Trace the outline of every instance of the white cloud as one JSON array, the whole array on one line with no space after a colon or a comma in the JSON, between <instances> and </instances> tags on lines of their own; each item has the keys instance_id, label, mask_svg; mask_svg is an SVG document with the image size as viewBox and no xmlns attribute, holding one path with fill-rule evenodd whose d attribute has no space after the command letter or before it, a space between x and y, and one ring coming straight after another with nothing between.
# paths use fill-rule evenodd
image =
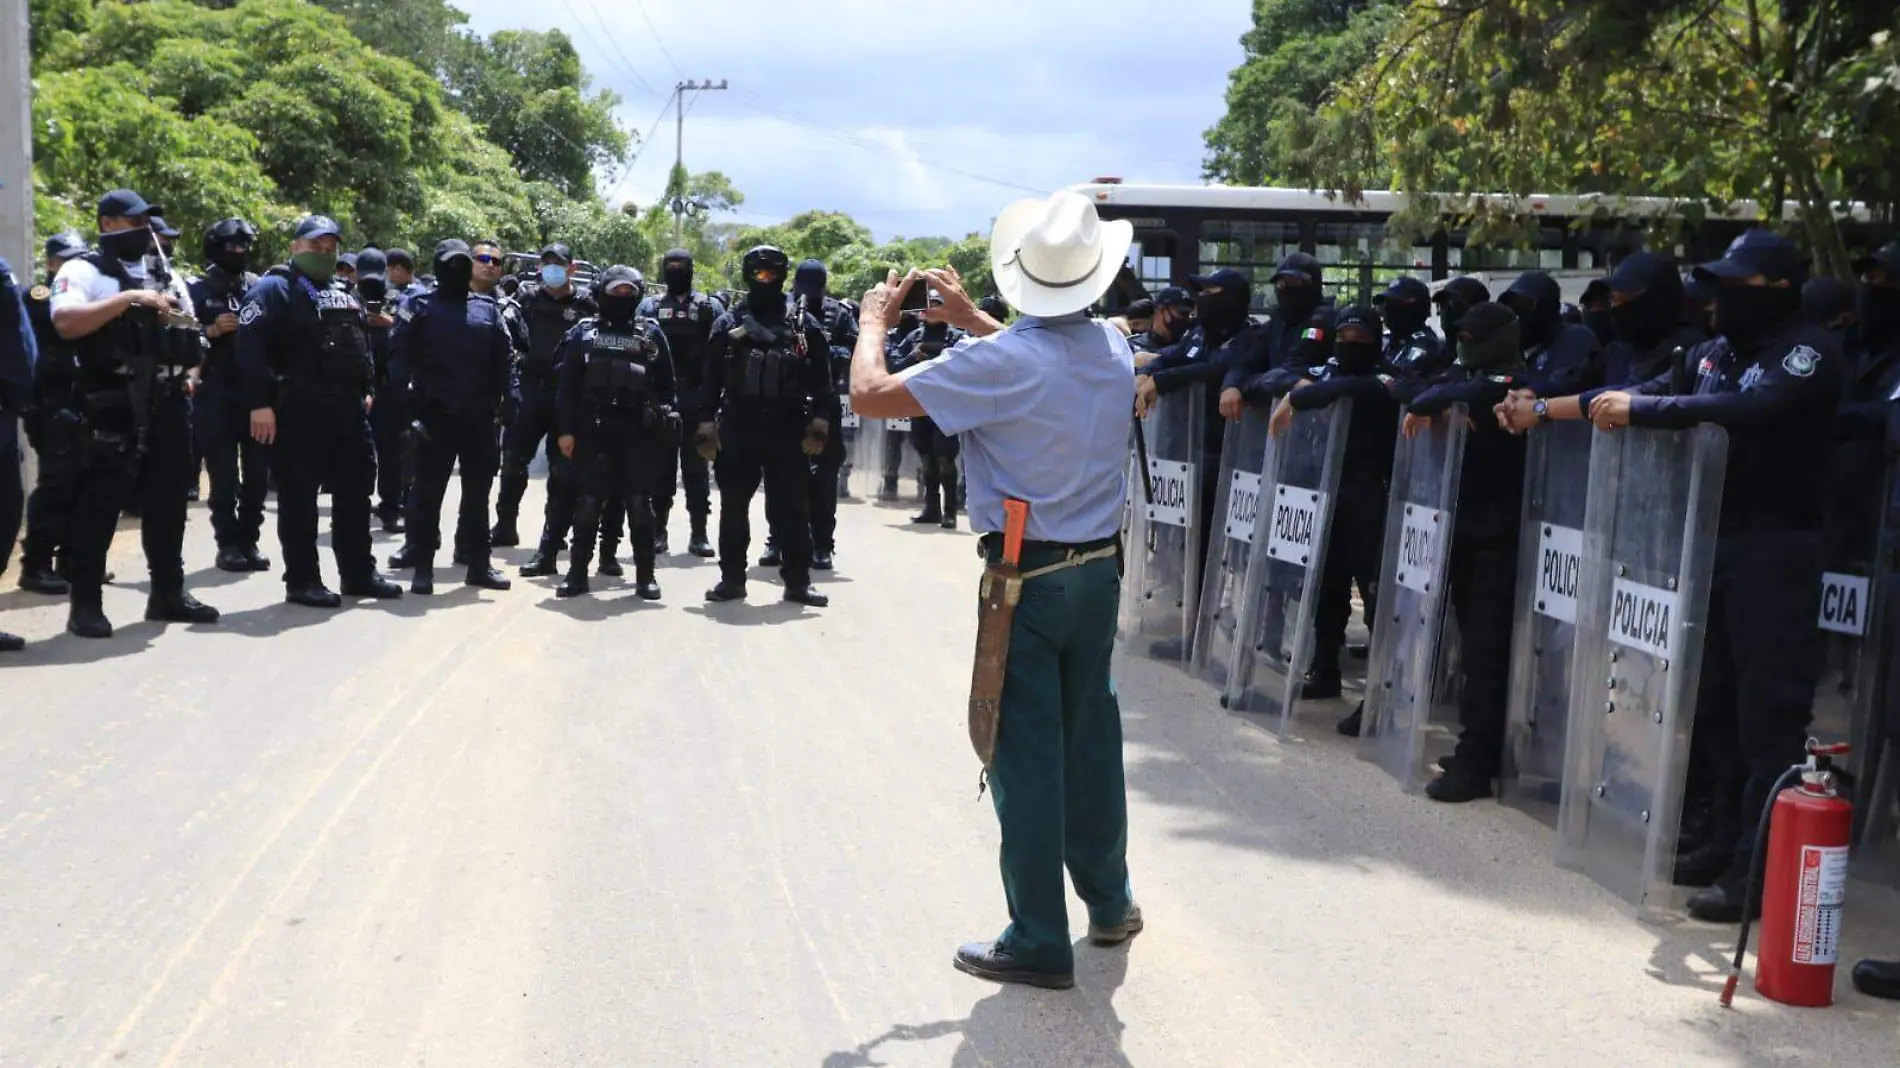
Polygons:
<instances>
[{"instance_id":1,"label":"white cloud","mask_svg":"<svg viewBox=\"0 0 1900 1068\"><path fill-rule=\"evenodd\" d=\"M769 0L701 0L685 5L631 0L562 0L526 7L510 0L457 0L479 33L511 28L562 29L574 38L590 76L622 96L621 120L650 140L615 197L650 204L661 192L675 152L672 114L650 129L674 83L683 78L728 79L730 90L701 94L686 116L685 157L689 170L723 170L748 197L740 220L767 223L813 207L847 211L883 237L984 231L995 211L1008 201L1106 174L1151 180L1195 181L1202 157L1201 132L1222 113L1226 75L1239 61L1251 6L1241 0L1193 0L1195 18L1157 18L1166 9L1133 0L964 0L951 14L860 0L773 3Z\"/></svg>"}]
</instances>

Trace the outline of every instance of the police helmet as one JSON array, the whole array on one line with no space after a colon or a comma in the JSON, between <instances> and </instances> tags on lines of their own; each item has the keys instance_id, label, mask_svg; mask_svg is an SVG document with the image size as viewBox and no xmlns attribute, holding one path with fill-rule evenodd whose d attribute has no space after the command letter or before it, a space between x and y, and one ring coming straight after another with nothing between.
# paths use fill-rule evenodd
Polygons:
<instances>
[{"instance_id":1,"label":"police helmet","mask_svg":"<svg viewBox=\"0 0 1900 1068\"><path fill-rule=\"evenodd\" d=\"M202 247L207 257L221 250L228 244L240 242L247 245L255 244L258 235L257 230L245 219L232 217L218 221L206 228L202 240Z\"/></svg>"},{"instance_id":2,"label":"police helmet","mask_svg":"<svg viewBox=\"0 0 1900 1068\"><path fill-rule=\"evenodd\" d=\"M778 248L770 245L759 245L747 251L742 260L742 273L749 285L756 280L758 275L772 274L770 285L782 285L790 269L790 261L786 254Z\"/></svg>"},{"instance_id":3,"label":"police helmet","mask_svg":"<svg viewBox=\"0 0 1900 1068\"><path fill-rule=\"evenodd\" d=\"M645 299L645 282L642 273L635 268L622 264L617 264L597 274L593 282L593 295L596 301L608 295L611 290L623 285L631 285L634 289L633 298L636 302Z\"/></svg>"}]
</instances>

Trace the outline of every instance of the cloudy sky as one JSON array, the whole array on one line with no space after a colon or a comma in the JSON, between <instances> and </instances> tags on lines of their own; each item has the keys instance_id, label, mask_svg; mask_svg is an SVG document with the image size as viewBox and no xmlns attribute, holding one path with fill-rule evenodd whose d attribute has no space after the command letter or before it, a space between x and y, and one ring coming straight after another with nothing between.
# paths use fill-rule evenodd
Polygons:
<instances>
[{"instance_id":1,"label":"cloudy sky","mask_svg":"<svg viewBox=\"0 0 1900 1068\"><path fill-rule=\"evenodd\" d=\"M457 0L478 33L510 28L562 29L574 39L594 83L620 94L622 123L650 138L612 199L650 203L662 189L674 154L673 115L655 124L675 83L683 79L728 79L728 91L702 93L686 112L685 157L689 170L723 170L746 196L739 221L774 222L806 209L845 210L883 238L986 231L995 211L1010 200L1104 175L1155 181L1199 181L1203 130L1220 116L1227 74L1242 58L1238 41L1251 19L1247 0L1189 0L1180 7L1143 0L964 0L942 5L854 0Z\"/></svg>"}]
</instances>

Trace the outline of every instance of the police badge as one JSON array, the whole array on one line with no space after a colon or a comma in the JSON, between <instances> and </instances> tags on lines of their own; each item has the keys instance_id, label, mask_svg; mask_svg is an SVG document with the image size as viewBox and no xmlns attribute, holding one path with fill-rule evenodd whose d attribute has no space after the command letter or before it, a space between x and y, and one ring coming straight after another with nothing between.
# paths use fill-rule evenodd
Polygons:
<instances>
[{"instance_id":1,"label":"police badge","mask_svg":"<svg viewBox=\"0 0 1900 1068\"><path fill-rule=\"evenodd\" d=\"M29 295L30 299L36 301L45 301L50 298L51 292L47 286L43 285L37 285L30 290Z\"/></svg>"},{"instance_id":2,"label":"police badge","mask_svg":"<svg viewBox=\"0 0 1900 1068\"><path fill-rule=\"evenodd\" d=\"M1804 378L1813 375L1821 356L1814 348L1804 345L1797 345L1785 356L1782 365L1789 374Z\"/></svg>"}]
</instances>

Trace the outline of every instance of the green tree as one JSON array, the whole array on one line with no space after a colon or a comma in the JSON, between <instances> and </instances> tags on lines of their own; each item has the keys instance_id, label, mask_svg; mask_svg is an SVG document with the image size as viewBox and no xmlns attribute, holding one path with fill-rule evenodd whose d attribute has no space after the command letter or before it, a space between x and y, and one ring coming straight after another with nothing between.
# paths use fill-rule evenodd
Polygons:
<instances>
[{"instance_id":1,"label":"green tree","mask_svg":"<svg viewBox=\"0 0 1900 1068\"><path fill-rule=\"evenodd\" d=\"M531 181L551 182L573 198L593 195L595 170L624 157L631 141L612 116L619 98L607 90L588 94L589 82L570 39L558 31L502 31L489 38L462 36L445 68L451 101L484 128L488 139L508 149L522 175Z\"/></svg>"},{"instance_id":2,"label":"green tree","mask_svg":"<svg viewBox=\"0 0 1900 1068\"><path fill-rule=\"evenodd\" d=\"M462 40L456 31L467 23L467 14L441 0L314 0L317 5L342 16L354 34L383 53L401 58L432 74L440 74Z\"/></svg>"},{"instance_id":3,"label":"green tree","mask_svg":"<svg viewBox=\"0 0 1900 1068\"><path fill-rule=\"evenodd\" d=\"M1402 12L1403 0L1253 0L1253 27L1241 38L1246 58L1230 75L1225 116L1204 134L1209 151L1203 167L1208 178L1235 184L1260 185L1287 181L1295 169L1287 137L1329 97L1335 85L1348 79L1368 63Z\"/></svg>"}]
</instances>

